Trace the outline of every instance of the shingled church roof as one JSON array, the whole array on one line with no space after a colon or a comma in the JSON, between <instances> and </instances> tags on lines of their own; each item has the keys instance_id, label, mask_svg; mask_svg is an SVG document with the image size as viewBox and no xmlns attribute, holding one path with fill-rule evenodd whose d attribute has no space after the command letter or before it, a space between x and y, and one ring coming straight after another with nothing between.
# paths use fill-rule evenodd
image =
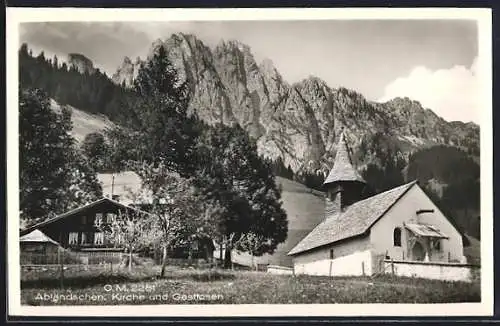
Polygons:
<instances>
[{"instance_id":1,"label":"shingled church roof","mask_svg":"<svg viewBox=\"0 0 500 326\"><path fill-rule=\"evenodd\" d=\"M412 186L416 184L416 180L407 184L392 189L368 198L357 202L346 208L345 212L340 212L326 219L315 228L290 251L287 255L293 255L342 240L362 235L370 229L372 225L388 211Z\"/></svg>"},{"instance_id":2,"label":"shingled church roof","mask_svg":"<svg viewBox=\"0 0 500 326\"><path fill-rule=\"evenodd\" d=\"M323 185L339 181L356 181L365 183L364 179L362 178L353 166L345 138L344 132L342 132L340 136L339 140L337 144L337 149L334 163L333 167L330 172Z\"/></svg>"}]
</instances>

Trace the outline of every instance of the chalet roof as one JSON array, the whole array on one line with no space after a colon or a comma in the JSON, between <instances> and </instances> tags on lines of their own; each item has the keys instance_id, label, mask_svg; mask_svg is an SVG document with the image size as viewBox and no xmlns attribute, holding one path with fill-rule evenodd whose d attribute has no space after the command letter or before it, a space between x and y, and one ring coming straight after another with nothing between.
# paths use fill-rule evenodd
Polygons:
<instances>
[{"instance_id":1,"label":"chalet roof","mask_svg":"<svg viewBox=\"0 0 500 326\"><path fill-rule=\"evenodd\" d=\"M416 184L416 180L409 183L357 202L346 208L346 210L326 219L315 228L290 251L287 255L293 255L335 242L358 236L365 234L377 220L383 216L412 186Z\"/></svg>"},{"instance_id":2,"label":"chalet roof","mask_svg":"<svg viewBox=\"0 0 500 326\"><path fill-rule=\"evenodd\" d=\"M325 181L324 180L324 185L338 181L356 181L365 183L364 179L362 178L353 166L351 158L349 153L349 149L345 140L344 132L342 132L338 141L336 154L334 164Z\"/></svg>"},{"instance_id":3,"label":"chalet roof","mask_svg":"<svg viewBox=\"0 0 500 326\"><path fill-rule=\"evenodd\" d=\"M30 233L34 230L55 222L69 217L81 212L95 207L101 205L106 204L106 203L123 209L130 210L138 212L142 214L151 214L149 213L135 208L106 197L100 199L82 206L76 208L61 214L45 221L36 224L24 229L20 231L20 234L23 235Z\"/></svg>"},{"instance_id":4,"label":"chalet roof","mask_svg":"<svg viewBox=\"0 0 500 326\"><path fill-rule=\"evenodd\" d=\"M58 243L46 235L41 231L37 229L36 229L31 232L21 237L20 238L20 242L27 243L51 243L56 245L60 245Z\"/></svg>"}]
</instances>

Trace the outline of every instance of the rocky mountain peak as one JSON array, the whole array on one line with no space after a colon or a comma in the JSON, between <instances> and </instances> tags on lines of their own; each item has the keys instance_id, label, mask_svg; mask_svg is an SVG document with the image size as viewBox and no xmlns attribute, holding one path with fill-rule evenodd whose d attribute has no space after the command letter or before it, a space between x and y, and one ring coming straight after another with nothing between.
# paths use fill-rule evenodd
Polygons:
<instances>
[{"instance_id":1,"label":"rocky mountain peak","mask_svg":"<svg viewBox=\"0 0 500 326\"><path fill-rule=\"evenodd\" d=\"M95 69L92 60L91 60L84 55L79 53L69 53L68 56L67 61L69 66L75 67L79 72L83 74L87 73L91 74L95 72Z\"/></svg>"},{"instance_id":2,"label":"rocky mountain peak","mask_svg":"<svg viewBox=\"0 0 500 326\"><path fill-rule=\"evenodd\" d=\"M328 87L327 83L325 81L318 77L313 75L309 75L308 77L294 84L298 85L309 86L321 88L324 87Z\"/></svg>"},{"instance_id":3,"label":"rocky mountain peak","mask_svg":"<svg viewBox=\"0 0 500 326\"><path fill-rule=\"evenodd\" d=\"M189 54L194 55L199 52L207 52L209 49L204 43L193 34L183 33L174 33L168 38L163 41L163 44L169 52L171 51L175 52L181 50Z\"/></svg>"},{"instance_id":4,"label":"rocky mountain peak","mask_svg":"<svg viewBox=\"0 0 500 326\"><path fill-rule=\"evenodd\" d=\"M237 40L231 39L227 40L221 40L215 48L216 51L232 51L236 50L243 53L250 54L251 56L251 49L248 45L241 42Z\"/></svg>"},{"instance_id":5,"label":"rocky mountain peak","mask_svg":"<svg viewBox=\"0 0 500 326\"><path fill-rule=\"evenodd\" d=\"M152 43L146 56L146 60L147 60L153 57L153 56L160 47L165 45L165 43L162 39L158 38Z\"/></svg>"},{"instance_id":6,"label":"rocky mountain peak","mask_svg":"<svg viewBox=\"0 0 500 326\"><path fill-rule=\"evenodd\" d=\"M111 78L116 84L123 85L126 87L131 87L137 75L140 65L140 61L136 59L136 62L132 62L130 58L126 56L123 60L122 64L118 68Z\"/></svg>"},{"instance_id":7,"label":"rocky mountain peak","mask_svg":"<svg viewBox=\"0 0 500 326\"><path fill-rule=\"evenodd\" d=\"M177 33L164 40L158 39L152 45L150 54L160 45L165 45L169 57L183 79L188 81L191 95L190 112L196 112L200 118L210 124L220 122L227 124L239 123L257 141L258 149L261 154L272 159L281 158L284 164L296 172L305 171L319 171L327 173L333 161L336 139L343 128L349 140L357 165L362 166L367 158L356 154L362 146L375 146L375 138L402 152L407 153L419 148L436 144L479 148L479 129L467 124L449 123L415 101L407 98L396 98L384 103L371 102L358 92L343 87L332 88L323 80L315 76L310 76L291 85L286 82L271 61L267 59L257 64L249 46L234 40L222 40L212 50L194 35ZM132 83L139 65L125 59L113 78L117 82Z\"/></svg>"}]
</instances>

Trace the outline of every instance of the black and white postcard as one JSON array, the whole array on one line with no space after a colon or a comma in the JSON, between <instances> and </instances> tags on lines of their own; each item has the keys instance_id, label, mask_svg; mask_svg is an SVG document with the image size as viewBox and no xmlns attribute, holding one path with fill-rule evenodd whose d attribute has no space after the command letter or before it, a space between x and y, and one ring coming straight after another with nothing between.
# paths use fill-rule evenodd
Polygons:
<instances>
[{"instance_id":1,"label":"black and white postcard","mask_svg":"<svg viewBox=\"0 0 500 326\"><path fill-rule=\"evenodd\" d=\"M186 9L51 9L7 8L7 122L8 267L9 315L32 316L434 316L491 315L493 311L493 239L491 11L487 9Z\"/></svg>"}]
</instances>

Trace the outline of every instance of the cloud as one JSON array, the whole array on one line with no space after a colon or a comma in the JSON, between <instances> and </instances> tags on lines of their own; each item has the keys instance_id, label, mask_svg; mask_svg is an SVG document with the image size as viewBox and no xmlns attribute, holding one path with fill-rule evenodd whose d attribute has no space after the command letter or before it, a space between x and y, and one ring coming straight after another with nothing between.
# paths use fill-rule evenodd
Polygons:
<instances>
[{"instance_id":1,"label":"cloud","mask_svg":"<svg viewBox=\"0 0 500 326\"><path fill-rule=\"evenodd\" d=\"M455 121L455 120L467 122L472 121L479 124L480 116L479 85L477 74L477 56L469 68L459 65L453 67L449 69L431 70L424 66L418 66L413 69L408 76L398 78L390 83L386 86L384 96L377 101L384 102L396 97L406 97L420 102L423 107L431 109L440 116L449 121Z\"/></svg>"}]
</instances>

